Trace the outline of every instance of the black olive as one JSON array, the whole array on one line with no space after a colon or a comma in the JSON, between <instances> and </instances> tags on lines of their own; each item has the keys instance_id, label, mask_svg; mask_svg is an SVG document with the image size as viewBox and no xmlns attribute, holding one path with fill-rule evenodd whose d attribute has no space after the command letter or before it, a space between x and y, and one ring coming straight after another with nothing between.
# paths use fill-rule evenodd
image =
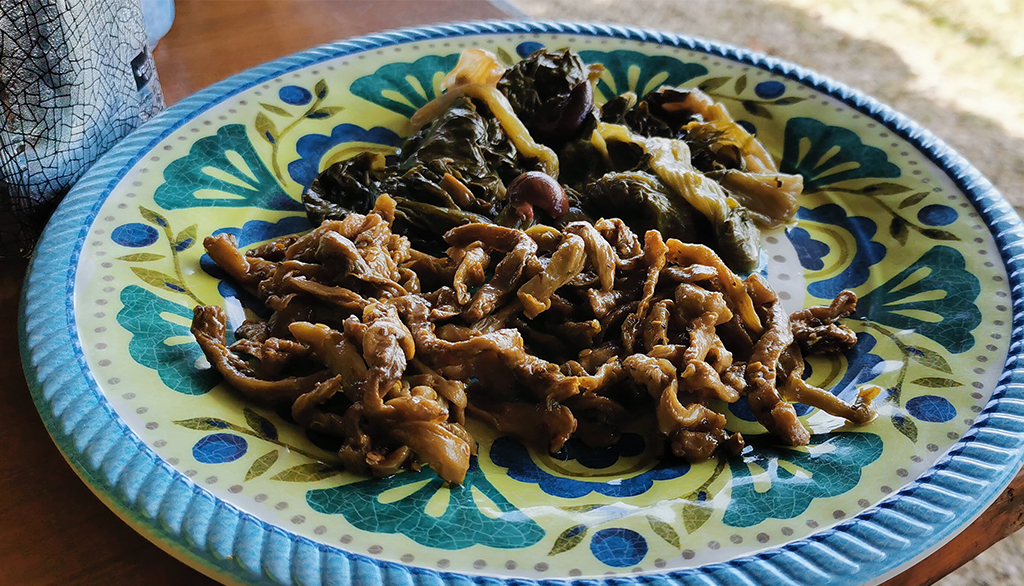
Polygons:
<instances>
[{"instance_id":1,"label":"black olive","mask_svg":"<svg viewBox=\"0 0 1024 586\"><path fill-rule=\"evenodd\" d=\"M562 111L562 115L559 125L559 130L569 133L574 133L582 124L593 107L593 90L589 80L584 80L575 86L570 93L567 101Z\"/></svg>"},{"instance_id":2,"label":"black olive","mask_svg":"<svg viewBox=\"0 0 1024 586\"><path fill-rule=\"evenodd\" d=\"M573 135L581 126L593 107L593 89L589 81L585 79L576 85L564 99L561 103L549 103L545 108L546 112L538 117L534 122L534 129L540 133L542 137L565 136Z\"/></svg>"}]
</instances>

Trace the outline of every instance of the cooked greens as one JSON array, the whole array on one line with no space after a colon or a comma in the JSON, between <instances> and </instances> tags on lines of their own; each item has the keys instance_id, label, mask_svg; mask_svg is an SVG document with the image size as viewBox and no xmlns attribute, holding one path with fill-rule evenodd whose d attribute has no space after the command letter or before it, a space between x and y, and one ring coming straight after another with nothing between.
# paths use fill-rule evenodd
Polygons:
<instances>
[{"instance_id":1,"label":"cooked greens","mask_svg":"<svg viewBox=\"0 0 1024 586\"><path fill-rule=\"evenodd\" d=\"M411 124L416 129L394 158L368 153L335 164L322 172L303 196L312 222L368 213L377 197L386 193L396 200L395 230L426 250L438 251L443 233L458 225L482 221L523 230L539 223L562 229L571 222L621 216L636 231L658 229L664 237L709 245L720 253L733 270L750 271L758 264L760 227L776 226L792 218L801 177L781 174L764 148L717 104L700 91L665 87L640 98L628 92L600 106L594 105L593 88L603 69L585 64L575 52L540 50L506 70L484 51L469 50L444 82L445 93L416 113ZM509 197L508 188L520 175L542 172L560 183L568 204L565 209Z\"/></svg>"}]
</instances>

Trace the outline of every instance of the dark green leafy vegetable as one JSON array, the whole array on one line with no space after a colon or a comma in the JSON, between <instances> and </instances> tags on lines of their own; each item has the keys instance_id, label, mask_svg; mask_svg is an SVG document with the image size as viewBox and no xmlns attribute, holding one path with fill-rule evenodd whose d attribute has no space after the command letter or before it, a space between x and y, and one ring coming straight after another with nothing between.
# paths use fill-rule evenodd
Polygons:
<instances>
[{"instance_id":1,"label":"dark green leafy vegetable","mask_svg":"<svg viewBox=\"0 0 1024 586\"><path fill-rule=\"evenodd\" d=\"M550 146L554 146L588 135L597 119L593 109L593 95L589 80L589 70L577 54L569 50L553 52L540 49L509 69L498 83L498 88L508 99L515 113L523 122L534 138Z\"/></svg>"},{"instance_id":2,"label":"dark green leafy vegetable","mask_svg":"<svg viewBox=\"0 0 1024 586\"><path fill-rule=\"evenodd\" d=\"M676 238L686 242L701 242L705 240L710 227L705 219L692 208L684 199L673 193L655 176L647 172L630 171L608 173L587 185L582 195L581 208L593 218L609 217L619 217L637 233L641 235L648 230L655 229L660 231L665 238Z\"/></svg>"},{"instance_id":3,"label":"dark green leafy vegetable","mask_svg":"<svg viewBox=\"0 0 1024 586\"><path fill-rule=\"evenodd\" d=\"M450 109L432 124L420 130L403 145L399 171L401 175L399 196L412 197L439 205L453 205L447 192L441 185L444 175L449 174L469 188L475 198L466 210L492 216L505 198L505 185L521 173L515 147L502 131L499 124L486 110L480 111L471 99L463 97L455 101Z\"/></svg>"},{"instance_id":4,"label":"dark green leafy vegetable","mask_svg":"<svg viewBox=\"0 0 1024 586\"><path fill-rule=\"evenodd\" d=\"M515 146L505 135L497 121L486 110L480 111L470 98L460 98L438 119L409 138L401 149L398 162L386 166L384 156L366 153L333 165L321 173L304 195L304 203L311 221L318 224L325 219L340 219L352 212L367 214L377 197L385 193L393 196L396 202L396 231L407 235L416 245L434 250L443 245L439 237L453 227L467 223L492 221L507 204L505 185L522 173Z\"/></svg>"},{"instance_id":5,"label":"dark green leafy vegetable","mask_svg":"<svg viewBox=\"0 0 1024 586\"><path fill-rule=\"evenodd\" d=\"M366 214L371 210L376 199L380 194L389 192L393 187L393 171L386 168L385 157L376 153L364 152L351 158L332 165L319 174L310 187L303 195L303 202L310 220L315 226L327 219L341 219L350 213Z\"/></svg>"},{"instance_id":6,"label":"dark green leafy vegetable","mask_svg":"<svg viewBox=\"0 0 1024 586\"><path fill-rule=\"evenodd\" d=\"M742 154L737 146L723 141L723 133L714 124L706 122L701 115L692 111L684 105L689 92L678 88L664 87L648 94L640 103L632 94L620 96L607 103L602 109L602 121L626 125L631 131L644 136L655 136L683 140L691 149L691 161L695 168L703 172L725 169L743 169Z\"/></svg>"},{"instance_id":7,"label":"dark green leafy vegetable","mask_svg":"<svg viewBox=\"0 0 1024 586\"><path fill-rule=\"evenodd\" d=\"M716 228L716 238L713 247L726 264L734 271L745 272L754 270L758 265L760 246L760 231L742 208L737 208L726 219L724 223Z\"/></svg>"},{"instance_id":8,"label":"dark green leafy vegetable","mask_svg":"<svg viewBox=\"0 0 1024 586\"><path fill-rule=\"evenodd\" d=\"M713 246L733 270L748 271L757 265L760 233L751 214L742 206L712 217L698 211L653 166L656 162L638 141L607 138L599 147L591 140L599 122L623 125L635 135L683 142L691 157L683 164L705 174L704 181L719 181L723 173L745 172L748 146L725 110L701 93L667 86L650 93L641 101L630 91L597 108L593 104L592 78L595 73L574 52L540 50L506 70L496 85L534 140L558 152L558 178L566 204L548 208L522 197L514 200L507 191L516 178L538 169L538 160L522 155L484 99L449 96L450 105L404 143L397 158L365 153L324 170L303 197L311 222L340 218L352 212L367 214L380 194L390 194L396 201L394 230L409 237L421 250L440 251L442 235L455 226L476 221L523 229L537 223L563 227L573 221L620 217L637 233L656 228L666 237ZM720 194L739 196L716 182L713 186Z\"/></svg>"}]
</instances>

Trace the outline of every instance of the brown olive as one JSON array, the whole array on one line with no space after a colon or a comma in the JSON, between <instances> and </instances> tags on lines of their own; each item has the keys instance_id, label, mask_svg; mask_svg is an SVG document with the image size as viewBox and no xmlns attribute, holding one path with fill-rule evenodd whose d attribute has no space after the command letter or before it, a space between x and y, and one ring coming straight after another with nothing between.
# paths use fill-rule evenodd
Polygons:
<instances>
[{"instance_id":1,"label":"brown olive","mask_svg":"<svg viewBox=\"0 0 1024 586\"><path fill-rule=\"evenodd\" d=\"M554 179L543 172L531 171L518 176L508 185L507 194L512 205L523 204L530 204L540 207L553 217L561 217L568 209L568 202L566 194L560 184Z\"/></svg>"}]
</instances>

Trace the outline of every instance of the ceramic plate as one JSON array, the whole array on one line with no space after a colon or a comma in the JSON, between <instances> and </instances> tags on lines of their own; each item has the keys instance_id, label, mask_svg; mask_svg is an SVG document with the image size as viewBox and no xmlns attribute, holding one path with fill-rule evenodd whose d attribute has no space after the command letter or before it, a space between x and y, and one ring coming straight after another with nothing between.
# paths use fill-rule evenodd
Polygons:
<instances>
[{"instance_id":1,"label":"ceramic plate","mask_svg":"<svg viewBox=\"0 0 1024 586\"><path fill-rule=\"evenodd\" d=\"M40 413L59 447L86 482L122 517L183 560L224 581L248 584L451 584L593 580L611 583L848 584L877 581L937 547L983 510L1013 476L1021 459L1024 406L1017 363L1024 320L1020 312L1021 223L1009 206L971 166L917 125L878 102L817 74L756 53L692 38L627 28L572 24L491 22L412 29L354 39L288 57L238 75L176 105L114 148L69 194L40 242L25 288L22 341L25 367ZM843 288L858 292L857 346L845 355L810 361L811 381L850 399L865 383L882 386L877 420L857 428L810 408L798 411L814 435L809 446L791 449L761 439L747 407L732 405L730 425L753 438L742 457L693 465L657 461L640 434L626 434L616 447L593 451L572 440L557 454L538 453L476 425L481 448L463 487L448 488L429 470L374 480L343 473L324 439L303 433L285 414L252 407L224 388L188 332L192 306L224 304L237 325L244 300L202 253L201 238L228 230L245 246L309 228L297 198L322 167L362 150L392 148L407 117L436 95L436 86L464 48L485 47L510 63L540 47L571 47L607 69L597 88L604 98L628 90L642 94L664 83L705 89L760 138L786 171L804 176L798 223L764 236L766 273L790 309L826 302Z\"/></svg>"}]
</instances>

